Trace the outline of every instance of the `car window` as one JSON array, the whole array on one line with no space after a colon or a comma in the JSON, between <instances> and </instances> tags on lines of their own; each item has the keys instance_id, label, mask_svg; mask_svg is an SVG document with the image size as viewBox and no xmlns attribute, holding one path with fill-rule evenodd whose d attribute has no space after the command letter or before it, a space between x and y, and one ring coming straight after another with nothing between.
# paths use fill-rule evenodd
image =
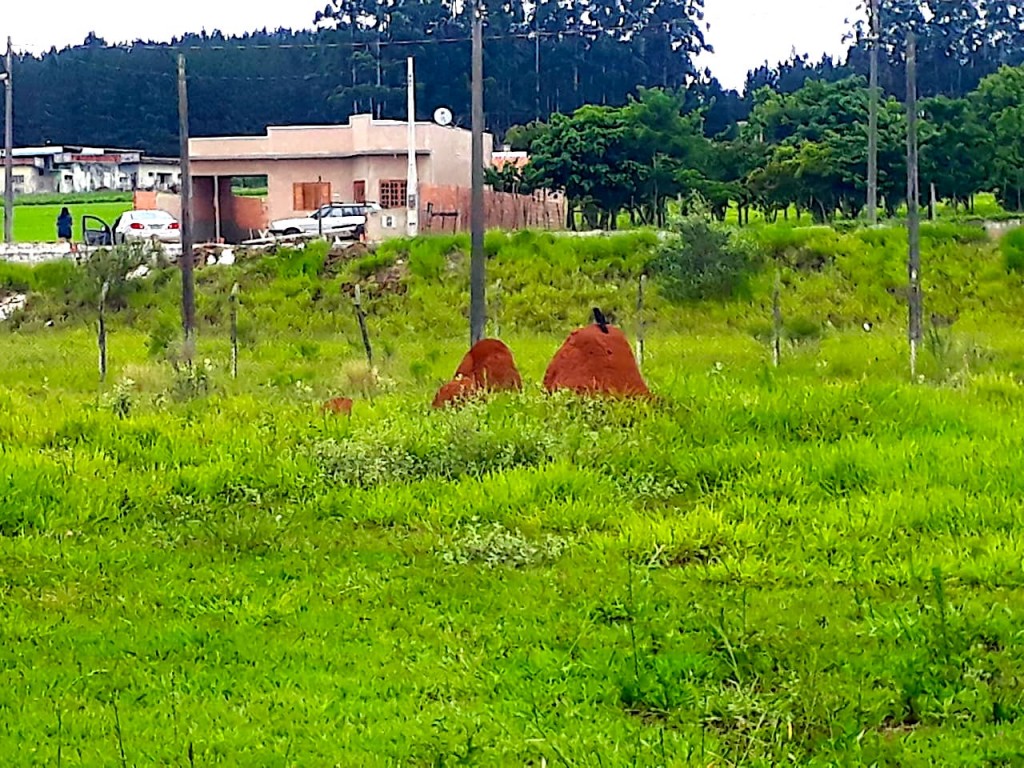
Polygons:
<instances>
[{"instance_id":1,"label":"car window","mask_svg":"<svg viewBox=\"0 0 1024 768\"><path fill-rule=\"evenodd\" d=\"M343 215L348 216L358 216L362 214L362 212L359 207L353 206L348 206L343 209Z\"/></svg>"}]
</instances>

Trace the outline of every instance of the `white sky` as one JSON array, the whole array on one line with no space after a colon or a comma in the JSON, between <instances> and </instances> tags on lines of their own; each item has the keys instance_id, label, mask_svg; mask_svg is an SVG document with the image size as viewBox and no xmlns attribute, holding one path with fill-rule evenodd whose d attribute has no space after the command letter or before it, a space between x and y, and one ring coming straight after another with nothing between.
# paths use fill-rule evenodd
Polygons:
<instances>
[{"instance_id":1,"label":"white sky","mask_svg":"<svg viewBox=\"0 0 1024 768\"><path fill-rule=\"evenodd\" d=\"M186 32L222 30L227 34L279 27L302 28L311 26L315 12L326 4L326 0L175 0L169 3L153 3L136 0L51 0L39 6L24 0L2 0L6 7L0 17L0 37L12 35L16 49L39 52L81 42L91 30L112 43L138 39L163 41ZM845 19L855 17L857 0L706 0L707 21L712 25L707 37L717 52L700 60L728 87L742 87L746 72L767 60L773 64L789 57L793 48L817 58L822 52L839 53L844 49L841 40L846 27Z\"/></svg>"}]
</instances>

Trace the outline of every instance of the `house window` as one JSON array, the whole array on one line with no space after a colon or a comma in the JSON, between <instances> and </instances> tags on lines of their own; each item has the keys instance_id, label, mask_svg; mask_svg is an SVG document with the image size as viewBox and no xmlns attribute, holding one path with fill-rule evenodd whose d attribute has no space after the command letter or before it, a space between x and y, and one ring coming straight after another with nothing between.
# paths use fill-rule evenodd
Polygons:
<instances>
[{"instance_id":1,"label":"house window","mask_svg":"<svg viewBox=\"0 0 1024 768\"><path fill-rule=\"evenodd\" d=\"M366 180L356 180L353 184L353 202L362 204L366 202Z\"/></svg>"},{"instance_id":2,"label":"house window","mask_svg":"<svg viewBox=\"0 0 1024 768\"><path fill-rule=\"evenodd\" d=\"M382 180L380 183L380 204L383 209L387 209L406 208L407 183L406 180Z\"/></svg>"},{"instance_id":3,"label":"house window","mask_svg":"<svg viewBox=\"0 0 1024 768\"><path fill-rule=\"evenodd\" d=\"M300 211L311 211L317 209L331 201L331 184L327 182L306 182L293 184L293 210Z\"/></svg>"}]
</instances>

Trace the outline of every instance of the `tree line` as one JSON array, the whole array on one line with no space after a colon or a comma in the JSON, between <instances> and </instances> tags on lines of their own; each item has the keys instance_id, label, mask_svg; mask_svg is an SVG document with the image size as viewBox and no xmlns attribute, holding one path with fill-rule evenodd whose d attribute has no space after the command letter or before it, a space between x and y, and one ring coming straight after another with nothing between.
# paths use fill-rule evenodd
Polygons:
<instances>
[{"instance_id":1,"label":"tree line","mask_svg":"<svg viewBox=\"0 0 1024 768\"><path fill-rule=\"evenodd\" d=\"M488 172L490 185L509 192L551 187L565 192L570 202L570 224L581 212L588 226L612 228L624 212L636 223L664 225L668 200L680 200L684 207L700 200L719 219L734 205L743 223L755 209L769 220L806 213L818 221L858 217L867 201L868 89L865 79L855 76L834 82L811 80L789 95L764 87L755 94L752 112L731 134L711 136L705 128L703 108L687 110L684 95L660 89L643 90L623 107L588 106L508 131L514 145L530 150L531 162L522 170L511 166ZM925 190L934 185L937 198L970 209L977 192L992 191L1007 210L1024 210L1024 68L1007 66L983 79L976 90L961 99L936 96L922 101L920 177ZM883 208L892 216L906 201L906 118L904 105L891 96L882 101L879 112L879 191Z\"/></svg>"}]
</instances>

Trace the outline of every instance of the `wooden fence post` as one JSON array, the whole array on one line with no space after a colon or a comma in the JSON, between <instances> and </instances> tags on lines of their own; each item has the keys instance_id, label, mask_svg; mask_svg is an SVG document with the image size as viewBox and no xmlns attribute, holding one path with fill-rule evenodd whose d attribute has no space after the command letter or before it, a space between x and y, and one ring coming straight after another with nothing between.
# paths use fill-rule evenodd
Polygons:
<instances>
[{"instance_id":1,"label":"wooden fence post","mask_svg":"<svg viewBox=\"0 0 1024 768\"><path fill-rule=\"evenodd\" d=\"M780 364L781 354L781 341L783 326L783 321L781 307L781 270L777 269L775 279L773 294L773 329L772 340L773 362L774 367L778 368Z\"/></svg>"},{"instance_id":2,"label":"wooden fence post","mask_svg":"<svg viewBox=\"0 0 1024 768\"><path fill-rule=\"evenodd\" d=\"M109 281L104 281L101 290L98 306L98 336L99 358L99 371L101 383L105 381L107 370L107 347L105 317L105 304L109 288Z\"/></svg>"},{"instance_id":3,"label":"wooden fence post","mask_svg":"<svg viewBox=\"0 0 1024 768\"><path fill-rule=\"evenodd\" d=\"M641 273L639 280L638 287L637 310L637 333L636 352L638 367L642 370L644 364L645 344L645 328L644 317L645 287L647 277L645 273Z\"/></svg>"},{"instance_id":4,"label":"wooden fence post","mask_svg":"<svg viewBox=\"0 0 1024 768\"><path fill-rule=\"evenodd\" d=\"M366 316L362 306L360 285L356 284L354 292L354 301L356 313L368 362L371 368L373 367L373 355L372 348L366 324Z\"/></svg>"},{"instance_id":5,"label":"wooden fence post","mask_svg":"<svg viewBox=\"0 0 1024 768\"><path fill-rule=\"evenodd\" d=\"M238 370L238 328L237 324L240 286L236 282L232 289L230 297L230 323L231 343L232 347L231 352L231 362L232 378L237 380Z\"/></svg>"}]
</instances>

